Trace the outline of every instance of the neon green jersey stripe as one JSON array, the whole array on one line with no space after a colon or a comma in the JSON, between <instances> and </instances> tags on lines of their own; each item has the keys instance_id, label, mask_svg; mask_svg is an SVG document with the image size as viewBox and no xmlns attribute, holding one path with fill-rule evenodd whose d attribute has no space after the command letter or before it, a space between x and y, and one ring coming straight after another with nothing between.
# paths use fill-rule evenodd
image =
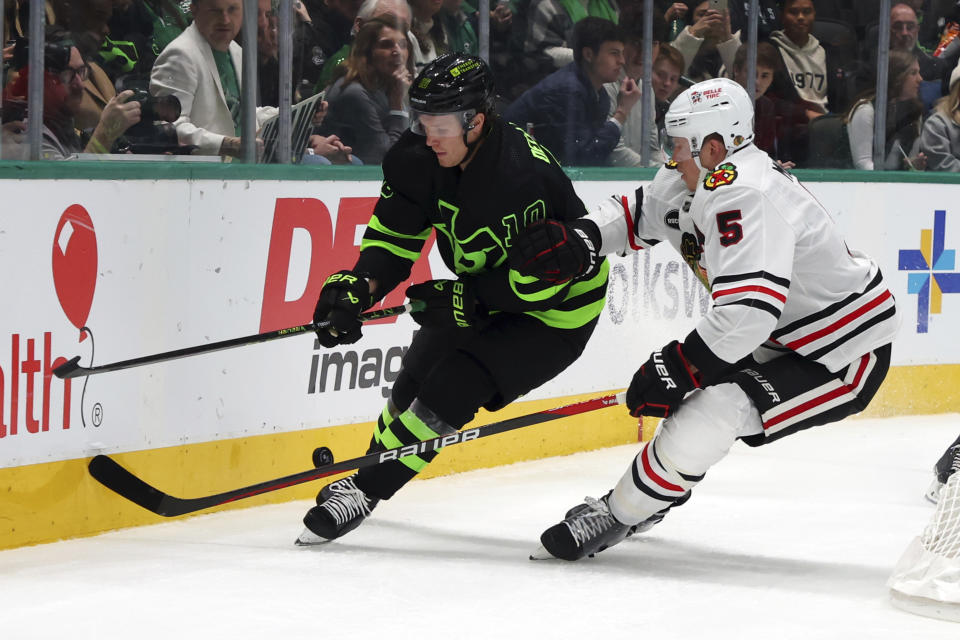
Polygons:
<instances>
[{"instance_id":1,"label":"neon green jersey stripe","mask_svg":"<svg viewBox=\"0 0 960 640\"><path fill-rule=\"evenodd\" d=\"M415 261L420 257L420 252L410 251L389 243L381 241L373 241L363 240L361 244L361 251L365 250L372 247L380 247L397 256L411 261Z\"/></svg>"},{"instance_id":2,"label":"neon green jersey stripe","mask_svg":"<svg viewBox=\"0 0 960 640\"><path fill-rule=\"evenodd\" d=\"M391 229L383 225L379 220L376 215L373 215L368 223L368 227L387 235L410 240L420 240L425 241L429 236L432 229L428 228L416 235L407 235Z\"/></svg>"},{"instance_id":3,"label":"neon green jersey stripe","mask_svg":"<svg viewBox=\"0 0 960 640\"><path fill-rule=\"evenodd\" d=\"M434 431L414 414L408 410L400 414L399 418L409 432L416 436L418 440L429 440L440 436L440 434Z\"/></svg>"},{"instance_id":4,"label":"neon green jersey stripe","mask_svg":"<svg viewBox=\"0 0 960 640\"><path fill-rule=\"evenodd\" d=\"M576 296L591 290L601 285L607 280L609 273L609 261L604 258L603 262L600 269L596 275L591 279L574 283L565 299L569 299Z\"/></svg>"},{"instance_id":5,"label":"neon green jersey stripe","mask_svg":"<svg viewBox=\"0 0 960 640\"><path fill-rule=\"evenodd\" d=\"M547 299L557 294L566 284L562 284L551 286L547 286L542 289L528 293L521 293L517 287L519 285L540 282L537 278L530 276L524 276L510 268L508 277L510 286L514 294L522 300L530 302L535 302Z\"/></svg>"},{"instance_id":6,"label":"neon green jersey stripe","mask_svg":"<svg viewBox=\"0 0 960 640\"><path fill-rule=\"evenodd\" d=\"M605 303L605 297L599 299L572 310L562 310L552 309L544 311L527 311L526 314L536 318L548 326L563 329L572 329L580 327L588 323L600 314ZM609 271L609 262L604 260L600 269L594 277L588 280L576 283L571 288L565 300L569 300L577 296L603 286L607 279Z\"/></svg>"}]
</instances>

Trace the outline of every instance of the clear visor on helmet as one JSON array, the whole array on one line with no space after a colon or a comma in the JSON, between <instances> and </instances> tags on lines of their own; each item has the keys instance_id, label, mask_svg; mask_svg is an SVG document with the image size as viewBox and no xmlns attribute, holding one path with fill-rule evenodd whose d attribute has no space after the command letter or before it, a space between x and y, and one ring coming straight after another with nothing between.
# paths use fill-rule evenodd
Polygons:
<instances>
[{"instance_id":1,"label":"clear visor on helmet","mask_svg":"<svg viewBox=\"0 0 960 640\"><path fill-rule=\"evenodd\" d=\"M663 135L663 151L665 155L675 162L678 163L694 158L690 143L686 138L680 137L672 137L668 135Z\"/></svg>"},{"instance_id":2,"label":"clear visor on helmet","mask_svg":"<svg viewBox=\"0 0 960 640\"><path fill-rule=\"evenodd\" d=\"M472 128L471 124L477 113L476 109L470 109L447 113L425 113L412 108L411 113L411 131L419 135L442 138L447 137L461 137Z\"/></svg>"}]
</instances>

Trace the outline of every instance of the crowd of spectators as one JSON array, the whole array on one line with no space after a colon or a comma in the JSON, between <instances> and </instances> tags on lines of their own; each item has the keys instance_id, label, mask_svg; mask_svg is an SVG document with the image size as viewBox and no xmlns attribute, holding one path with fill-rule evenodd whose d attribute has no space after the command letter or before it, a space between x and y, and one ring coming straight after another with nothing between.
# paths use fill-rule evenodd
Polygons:
<instances>
[{"instance_id":1,"label":"crowd of spectators","mask_svg":"<svg viewBox=\"0 0 960 640\"><path fill-rule=\"evenodd\" d=\"M960 0L911 0L893 3L890 12L888 80L883 104L877 104L876 77L880 3L876 0L760 0L755 86L755 143L786 166L873 169L876 155L885 169L960 171ZM498 108L507 119L533 135L564 164L579 166L638 166L662 162L662 122L672 98L692 82L723 75L748 86L747 0L717 3L654 0L650 96L643 96L644 0L490 0L489 58L498 82ZM228 158L241 156L242 54L242 0L47 0L42 158L61 159L75 154L140 153L195 154ZM295 160L325 163L376 164L410 123L406 93L419 68L447 51L480 52L477 0L292 0L293 20L289 33L279 33L278 0L258 0L256 120L258 128L277 114L281 86L289 86L293 104L309 102L307 148L294 150ZM28 0L4 0L3 95L3 158L23 158L28 80ZM279 43L293 43L292 82L280 85ZM878 108L885 114L886 148L875 155L873 130Z\"/></svg>"}]
</instances>

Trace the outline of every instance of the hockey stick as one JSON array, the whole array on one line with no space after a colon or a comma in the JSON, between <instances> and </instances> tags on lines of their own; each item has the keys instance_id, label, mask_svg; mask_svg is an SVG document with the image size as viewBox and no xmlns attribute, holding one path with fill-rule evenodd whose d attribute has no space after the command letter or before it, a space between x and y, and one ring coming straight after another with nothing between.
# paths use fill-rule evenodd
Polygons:
<instances>
[{"instance_id":1,"label":"hockey stick","mask_svg":"<svg viewBox=\"0 0 960 640\"><path fill-rule=\"evenodd\" d=\"M62 379L86 376L109 372L206 353L223 350L250 344L255 344L315 331L329 326L330 322L325 320L319 323L312 323L191 347L141 357L98 366L83 367L78 364L81 356L76 356L53 369L52 373ZM361 323L421 310L425 305L421 300L405 304L366 312L359 315Z\"/></svg>"},{"instance_id":2,"label":"hockey stick","mask_svg":"<svg viewBox=\"0 0 960 640\"><path fill-rule=\"evenodd\" d=\"M165 493L149 485L107 455L94 456L88 466L91 475L104 486L147 510L164 517L179 516L307 482L346 471L367 467L408 456L437 450L449 446L516 429L624 403L626 393L613 394L513 418L408 445L366 455L213 495L195 498L178 498Z\"/></svg>"}]
</instances>

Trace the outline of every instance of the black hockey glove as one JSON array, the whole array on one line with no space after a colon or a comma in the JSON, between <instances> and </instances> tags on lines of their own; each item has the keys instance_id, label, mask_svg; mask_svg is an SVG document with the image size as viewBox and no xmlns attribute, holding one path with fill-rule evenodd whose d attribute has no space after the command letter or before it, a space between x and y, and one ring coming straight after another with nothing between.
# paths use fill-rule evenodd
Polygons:
<instances>
[{"instance_id":1,"label":"black hockey glove","mask_svg":"<svg viewBox=\"0 0 960 640\"><path fill-rule=\"evenodd\" d=\"M591 221L580 219L565 223L557 220L547 219L530 224L518 235L509 253L510 267L525 276L531 276L549 282L562 283L590 272L599 260L597 253L600 245L600 234L596 224Z\"/></svg>"},{"instance_id":2,"label":"black hockey glove","mask_svg":"<svg viewBox=\"0 0 960 640\"><path fill-rule=\"evenodd\" d=\"M699 377L683 354L680 343L675 340L653 354L634 375L626 394L626 403L631 415L637 418L641 415L664 418L672 414L688 392L701 387Z\"/></svg>"},{"instance_id":3,"label":"black hockey glove","mask_svg":"<svg viewBox=\"0 0 960 640\"><path fill-rule=\"evenodd\" d=\"M454 327L469 327L476 320L476 296L470 283L460 280L437 279L409 286L405 293L408 298L424 302L426 306L421 311L411 312L412 318L423 327L439 328Z\"/></svg>"},{"instance_id":4,"label":"black hockey glove","mask_svg":"<svg viewBox=\"0 0 960 640\"><path fill-rule=\"evenodd\" d=\"M313 319L314 323L329 321L329 326L317 329L318 340L325 347L354 343L362 337L362 324L358 317L360 313L371 306L372 302L368 281L361 275L349 270L343 270L328 277L321 290L315 309Z\"/></svg>"}]
</instances>

